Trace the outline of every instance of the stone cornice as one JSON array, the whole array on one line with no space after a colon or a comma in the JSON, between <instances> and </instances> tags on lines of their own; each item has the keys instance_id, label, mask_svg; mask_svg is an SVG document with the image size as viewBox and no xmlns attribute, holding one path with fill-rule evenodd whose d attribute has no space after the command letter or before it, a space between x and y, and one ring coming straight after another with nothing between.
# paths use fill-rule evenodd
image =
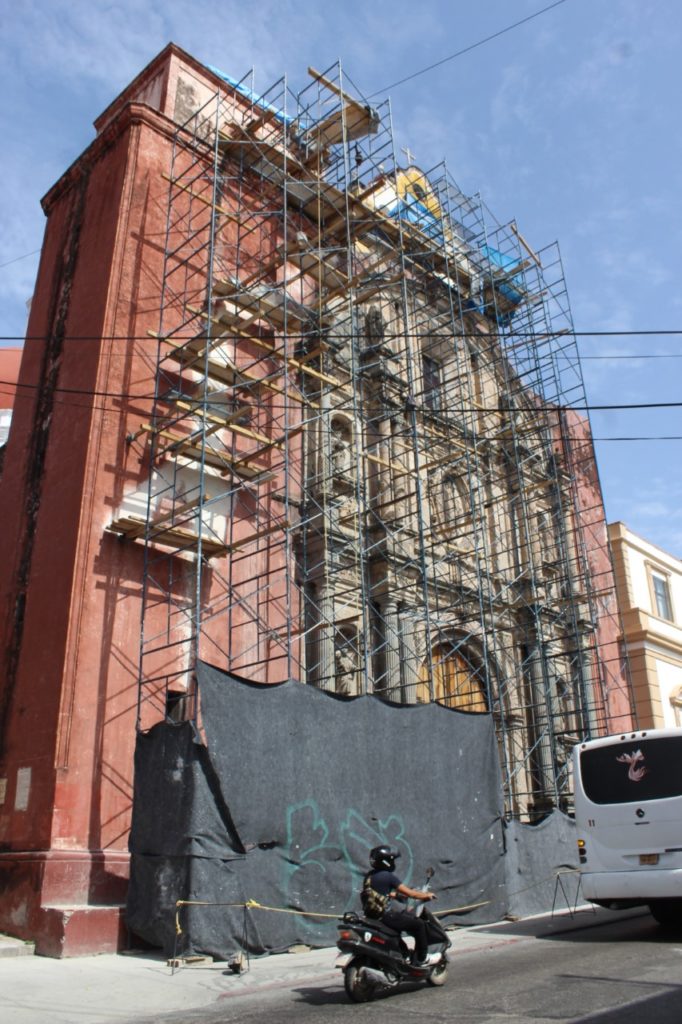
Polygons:
<instances>
[{"instance_id":1,"label":"stone cornice","mask_svg":"<svg viewBox=\"0 0 682 1024\"><path fill-rule=\"evenodd\" d=\"M643 649L652 654L656 653L655 648L661 649L661 652L670 652L676 656L676 659L682 661L682 642L676 642L670 638L650 630L645 629L626 633L625 638L625 643L628 648L638 645L642 645Z\"/></svg>"},{"instance_id":2,"label":"stone cornice","mask_svg":"<svg viewBox=\"0 0 682 1024\"><path fill-rule=\"evenodd\" d=\"M145 125L170 139L179 128L172 120L145 104L130 102L109 122L105 128L70 166L41 200L41 206L48 217L52 208L59 199L75 185L83 176L88 174L94 165L123 134L133 126Z\"/></svg>"}]
</instances>

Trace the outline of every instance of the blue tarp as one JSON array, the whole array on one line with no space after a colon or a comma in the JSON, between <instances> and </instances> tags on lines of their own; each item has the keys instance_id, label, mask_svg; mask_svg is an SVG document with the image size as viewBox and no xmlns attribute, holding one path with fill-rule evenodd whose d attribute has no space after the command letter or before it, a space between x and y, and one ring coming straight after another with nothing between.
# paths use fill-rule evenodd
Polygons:
<instances>
[{"instance_id":1,"label":"blue tarp","mask_svg":"<svg viewBox=\"0 0 682 1024\"><path fill-rule=\"evenodd\" d=\"M244 84L216 67L211 65L206 65L208 69L226 82L238 92L247 98L251 102L265 110L269 111L281 121L290 126L296 119L285 114L283 110L279 109L265 100Z\"/></svg>"}]
</instances>

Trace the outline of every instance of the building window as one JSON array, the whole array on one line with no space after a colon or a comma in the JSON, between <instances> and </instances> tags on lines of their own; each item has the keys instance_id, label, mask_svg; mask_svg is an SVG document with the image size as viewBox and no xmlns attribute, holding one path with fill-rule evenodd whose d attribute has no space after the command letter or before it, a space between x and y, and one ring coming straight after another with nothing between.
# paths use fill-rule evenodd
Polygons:
<instances>
[{"instance_id":1,"label":"building window","mask_svg":"<svg viewBox=\"0 0 682 1024\"><path fill-rule=\"evenodd\" d=\"M669 621L673 620L672 604L668 578L661 574L653 571L650 573L653 592L656 614L661 618Z\"/></svg>"},{"instance_id":2,"label":"building window","mask_svg":"<svg viewBox=\"0 0 682 1024\"><path fill-rule=\"evenodd\" d=\"M441 410L441 367L438 361L423 353L422 358L423 382L423 402L425 406L433 411L438 412Z\"/></svg>"}]
</instances>

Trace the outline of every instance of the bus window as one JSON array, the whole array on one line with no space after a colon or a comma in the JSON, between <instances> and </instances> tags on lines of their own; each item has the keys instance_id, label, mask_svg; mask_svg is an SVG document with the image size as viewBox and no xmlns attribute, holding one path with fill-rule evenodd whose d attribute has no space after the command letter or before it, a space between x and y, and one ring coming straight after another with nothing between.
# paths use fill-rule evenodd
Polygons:
<instances>
[{"instance_id":1,"label":"bus window","mask_svg":"<svg viewBox=\"0 0 682 1024\"><path fill-rule=\"evenodd\" d=\"M654 740L640 739L628 740L585 750L580 752L580 771L583 790L587 799L596 804L617 804L665 799L682 795L682 736L660 737Z\"/></svg>"}]
</instances>

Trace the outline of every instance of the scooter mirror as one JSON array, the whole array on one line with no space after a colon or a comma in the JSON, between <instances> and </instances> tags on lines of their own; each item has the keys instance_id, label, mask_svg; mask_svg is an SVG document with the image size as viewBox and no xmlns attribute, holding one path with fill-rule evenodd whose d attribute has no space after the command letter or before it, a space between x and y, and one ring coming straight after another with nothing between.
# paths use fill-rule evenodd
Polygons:
<instances>
[{"instance_id":1,"label":"scooter mirror","mask_svg":"<svg viewBox=\"0 0 682 1024\"><path fill-rule=\"evenodd\" d=\"M433 867L429 866L426 871L426 876L427 880L431 879L435 873L435 871Z\"/></svg>"}]
</instances>

